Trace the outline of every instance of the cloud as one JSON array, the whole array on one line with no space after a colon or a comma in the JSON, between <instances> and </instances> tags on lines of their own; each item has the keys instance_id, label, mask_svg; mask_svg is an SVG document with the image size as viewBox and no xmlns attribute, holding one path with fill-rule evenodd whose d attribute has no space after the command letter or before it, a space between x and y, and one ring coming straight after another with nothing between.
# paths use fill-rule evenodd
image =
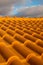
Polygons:
<instances>
[{"instance_id":1,"label":"cloud","mask_svg":"<svg viewBox=\"0 0 43 65\"><path fill-rule=\"evenodd\" d=\"M22 4L27 0L0 0L0 4L1 8L3 6L15 5Z\"/></svg>"},{"instance_id":2,"label":"cloud","mask_svg":"<svg viewBox=\"0 0 43 65\"><path fill-rule=\"evenodd\" d=\"M11 15L9 13L14 9L11 9L15 7L13 6L22 5L25 3L25 0L0 0L0 15Z\"/></svg>"},{"instance_id":3,"label":"cloud","mask_svg":"<svg viewBox=\"0 0 43 65\"><path fill-rule=\"evenodd\" d=\"M41 16L39 17L43 16L43 5L40 5L38 6L26 7L23 8L18 10L18 14L15 15L19 16L23 16L28 17L26 16L33 17L37 17Z\"/></svg>"},{"instance_id":4,"label":"cloud","mask_svg":"<svg viewBox=\"0 0 43 65\"><path fill-rule=\"evenodd\" d=\"M12 13L16 13L12 11L16 8L17 10L16 6L23 6L23 8L22 8L17 11L19 13L16 15L21 16L41 16L42 15L43 16L43 4L43 0L0 0L0 15L12 15ZM27 7L24 7L26 3L27 5L27 3L32 4L30 3L35 2L33 3L38 2L41 4L42 4L42 5L38 6L30 7L31 8Z\"/></svg>"}]
</instances>

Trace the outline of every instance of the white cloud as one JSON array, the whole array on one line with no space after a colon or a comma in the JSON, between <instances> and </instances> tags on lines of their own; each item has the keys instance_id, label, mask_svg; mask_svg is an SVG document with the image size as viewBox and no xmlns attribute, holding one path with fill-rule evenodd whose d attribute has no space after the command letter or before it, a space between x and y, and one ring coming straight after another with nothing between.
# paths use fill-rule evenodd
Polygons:
<instances>
[{"instance_id":1,"label":"white cloud","mask_svg":"<svg viewBox=\"0 0 43 65\"><path fill-rule=\"evenodd\" d=\"M0 0L0 5L1 7L6 5L9 6L7 5L11 5L16 4L14 5L20 4L25 2L25 0Z\"/></svg>"},{"instance_id":2,"label":"white cloud","mask_svg":"<svg viewBox=\"0 0 43 65\"><path fill-rule=\"evenodd\" d=\"M11 9L15 7L13 6L19 5L23 5L25 2L25 0L0 0L0 15L11 15L9 13L14 9Z\"/></svg>"},{"instance_id":3,"label":"white cloud","mask_svg":"<svg viewBox=\"0 0 43 65\"><path fill-rule=\"evenodd\" d=\"M18 10L18 12L17 16L23 16L36 17L43 16L43 5L40 5L38 6L26 7Z\"/></svg>"},{"instance_id":4,"label":"white cloud","mask_svg":"<svg viewBox=\"0 0 43 65\"><path fill-rule=\"evenodd\" d=\"M22 5L22 6L26 4L26 2L31 3L34 1L37 1L37 0L0 0L0 15L12 15L12 13L15 8L15 6L17 6L20 5L18 6ZM43 5L42 5L38 6L31 7L30 8L28 7L24 7L18 10L18 16L39 16L43 16ZM43 0L38 0L38 2L40 2L42 4L43 2ZM19 14L20 14L21 15L19 15Z\"/></svg>"}]
</instances>

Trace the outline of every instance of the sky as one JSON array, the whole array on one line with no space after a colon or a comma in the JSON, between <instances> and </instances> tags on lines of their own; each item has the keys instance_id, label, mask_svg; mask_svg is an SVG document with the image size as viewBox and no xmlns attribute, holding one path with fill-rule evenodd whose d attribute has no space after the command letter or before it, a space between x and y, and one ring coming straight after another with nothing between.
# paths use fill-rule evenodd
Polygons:
<instances>
[{"instance_id":1,"label":"sky","mask_svg":"<svg viewBox=\"0 0 43 65\"><path fill-rule=\"evenodd\" d=\"M0 16L15 16L28 17L43 17L43 0L0 0Z\"/></svg>"}]
</instances>

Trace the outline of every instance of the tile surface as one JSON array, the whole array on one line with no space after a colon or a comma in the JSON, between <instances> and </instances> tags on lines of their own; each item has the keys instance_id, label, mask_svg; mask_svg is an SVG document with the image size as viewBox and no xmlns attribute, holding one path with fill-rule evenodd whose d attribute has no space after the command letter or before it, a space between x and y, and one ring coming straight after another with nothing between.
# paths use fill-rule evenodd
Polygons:
<instances>
[{"instance_id":1,"label":"tile surface","mask_svg":"<svg viewBox=\"0 0 43 65\"><path fill-rule=\"evenodd\" d=\"M23 18L11 17L13 18L9 17L0 17L0 65L43 65L43 18Z\"/></svg>"}]
</instances>

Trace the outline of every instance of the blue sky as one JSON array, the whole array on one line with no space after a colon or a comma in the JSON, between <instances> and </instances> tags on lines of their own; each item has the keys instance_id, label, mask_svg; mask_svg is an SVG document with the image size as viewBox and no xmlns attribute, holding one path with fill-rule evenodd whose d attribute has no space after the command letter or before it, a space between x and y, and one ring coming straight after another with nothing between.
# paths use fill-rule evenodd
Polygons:
<instances>
[{"instance_id":1,"label":"blue sky","mask_svg":"<svg viewBox=\"0 0 43 65\"><path fill-rule=\"evenodd\" d=\"M33 0L33 1L29 3L29 1L27 0L26 1L25 5L21 6L23 5L15 6L15 9L13 11L14 14L19 13L15 10L23 7L29 7L34 6L43 5L37 0Z\"/></svg>"},{"instance_id":2,"label":"blue sky","mask_svg":"<svg viewBox=\"0 0 43 65\"><path fill-rule=\"evenodd\" d=\"M29 3L29 0L26 0L26 3L23 5L15 6L15 9L13 10L13 14L17 15L16 14L18 15L18 13L17 9L21 9L23 7L30 7L34 6L38 7L39 5L42 6L43 6L43 0L31 0Z\"/></svg>"},{"instance_id":3,"label":"blue sky","mask_svg":"<svg viewBox=\"0 0 43 65\"><path fill-rule=\"evenodd\" d=\"M25 16L28 17L26 16L33 17L31 16L35 17L39 17L43 16L43 0L0 0L0 15L5 16L5 15L9 15L12 16L10 15L21 16Z\"/></svg>"},{"instance_id":4,"label":"blue sky","mask_svg":"<svg viewBox=\"0 0 43 65\"><path fill-rule=\"evenodd\" d=\"M32 1L30 4L27 0L26 6L28 6L39 5L40 4L38 0L36 1Z\"/></svg>"}]
</instances>

